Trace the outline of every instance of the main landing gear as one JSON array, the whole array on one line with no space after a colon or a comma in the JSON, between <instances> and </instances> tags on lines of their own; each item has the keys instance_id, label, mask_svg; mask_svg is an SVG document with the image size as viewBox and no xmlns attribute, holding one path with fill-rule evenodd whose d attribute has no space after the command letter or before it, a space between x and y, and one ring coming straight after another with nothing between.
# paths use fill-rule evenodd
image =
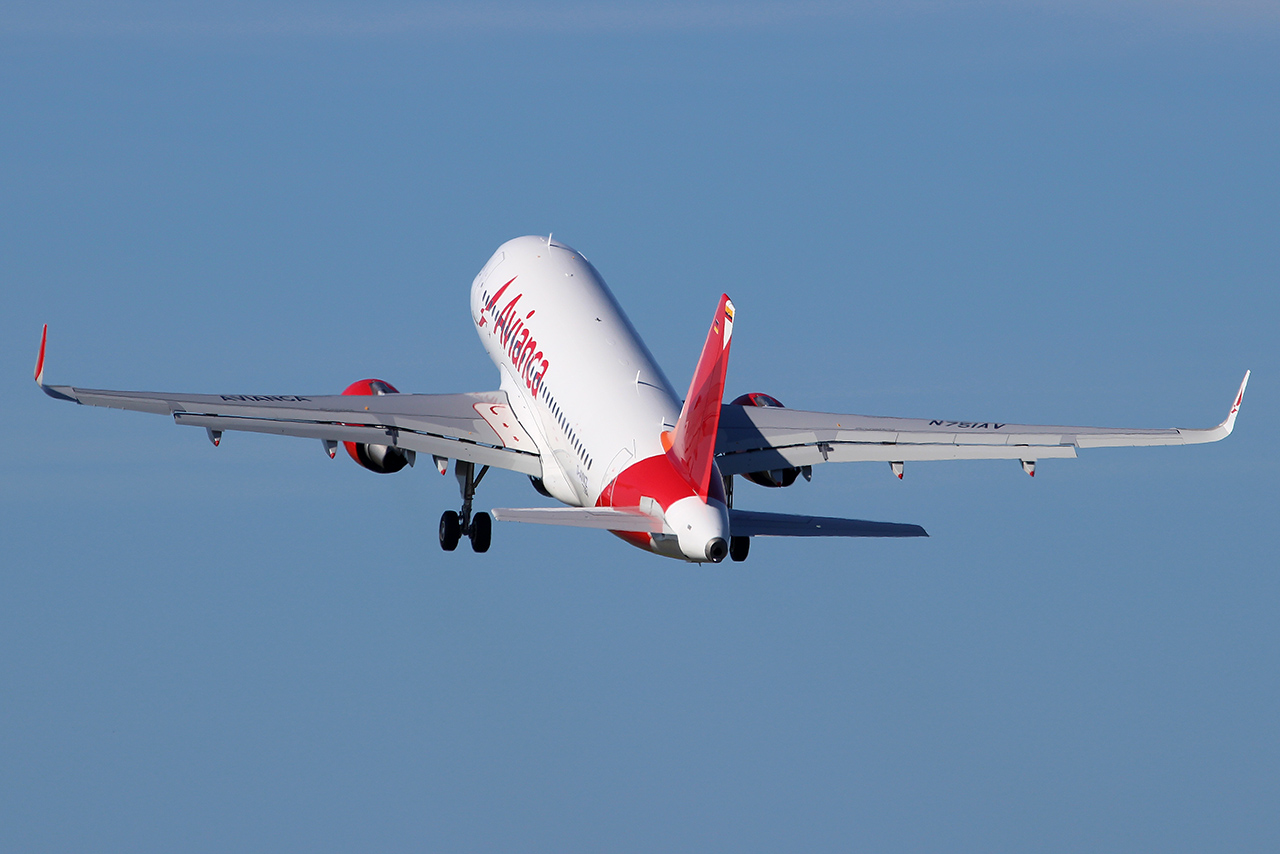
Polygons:
<instances>
[{"instance_id":1,"label":"main landing gear","mask_svg":"<svg viewBox=\"0 0 1280 854\"><path fill-rule=\"evenodd\" d=\"M744 561L748 556L750 544L750 538L745 536L731 536L729 544L729 556L734 563ZM723 476L726 499L726 506L731 509L733 505L733 475Z\"/></svg>"},{"instance_id":2,"label":"main landing gear","mask_svg":"<svg viewBox=\"0 0 1280 854\"><path fill-rule=\"evenodd\" d=\"M479 553L487 552L491 542L492 522L489 513L481 512L472 516L472 502L477 487L489 469L486 465L476 475L474 462L456 461L455 473L463 500L460 512L447 511L440 517L439 538L442 549L453 552L463 535L471 539L472 550Z\"/></svg>"}]
</instances>

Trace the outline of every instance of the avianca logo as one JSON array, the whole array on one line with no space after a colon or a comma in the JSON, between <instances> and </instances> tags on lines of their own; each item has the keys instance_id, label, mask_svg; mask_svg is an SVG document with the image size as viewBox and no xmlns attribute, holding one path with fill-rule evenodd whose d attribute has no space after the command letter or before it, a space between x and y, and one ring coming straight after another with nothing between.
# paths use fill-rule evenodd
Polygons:
<instances>
[{"instance_id":1,"label":"avianca logo","mask_svg":"<svg viewBox=\"0 0 1280 854\"><path fill-rule=\"evenodd\" d=\"M531 309L521 317L519 303L523 295L519 293L498 311L497 304L517 277L513 277L500 288L486 303L482 310L479 325L483 328L487 319L492 318L492 333L501 341L513 366L528 388L535 396L539 393L546 373L549 368L549 362L540 349L528 322L534 315L536 310Z\"/></svg>"}]
</instances>

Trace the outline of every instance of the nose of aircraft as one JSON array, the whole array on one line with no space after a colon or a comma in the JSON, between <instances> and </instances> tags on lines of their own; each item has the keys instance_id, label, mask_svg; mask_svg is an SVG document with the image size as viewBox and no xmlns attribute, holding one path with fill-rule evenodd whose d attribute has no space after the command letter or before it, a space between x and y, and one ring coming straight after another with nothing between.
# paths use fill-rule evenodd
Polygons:
<instances>
[{"instance_id":1,"label":"nose of aircraft","mask_svg":"<svg viewBox=\"0 0 1280 854\"><path fill-rule=\"evenodd\" d=\"M681 554L690 561L719 563L726 557L728 552L728 514L724 506L718 502L705 502L694 495L673 503L665 512L667 522L677 535Z\"/></svg>"}]
</instances>

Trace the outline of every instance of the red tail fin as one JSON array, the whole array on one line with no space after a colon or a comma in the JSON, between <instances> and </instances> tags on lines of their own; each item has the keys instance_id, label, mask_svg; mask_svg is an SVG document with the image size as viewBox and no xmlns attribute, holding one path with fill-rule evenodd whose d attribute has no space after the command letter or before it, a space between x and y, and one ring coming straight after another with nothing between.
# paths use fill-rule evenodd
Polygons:
<instances>
[{"instance_id":1,"label":"red tail fin","mask_svg":"<svg viewBox=\"0 0 1280 854\"><path fill-rule=\"evenodd\" d=\"M709 492L717 431L729 354L734 308L728 296L722 295L674 432L664 435L664 446L669 441L668 452L677 460L700 497L705 499Z\"/></svg>"}]
</instances>

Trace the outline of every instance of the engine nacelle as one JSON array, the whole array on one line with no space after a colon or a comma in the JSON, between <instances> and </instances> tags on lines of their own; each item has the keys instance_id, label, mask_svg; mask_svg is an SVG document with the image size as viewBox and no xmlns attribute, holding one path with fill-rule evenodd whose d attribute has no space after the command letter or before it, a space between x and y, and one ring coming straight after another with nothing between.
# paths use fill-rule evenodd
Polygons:
<instances>
[{"instance_id":1,"label":"engine nacelle","mask_svg":"<svg viewBox=\"0 0 1280 854\"><path fill-rule=\"evenodd\" d=\"M344 446L353 460L366 469L379 473L393 473L414 464L416 456L414 451L382 444L358 443L344 440ZM351 384L343 391L343 395L370 395L379 396L398 393L397 389L384 381L376 379L364 379Z\"/></svg>"},{"instance_id":2,"label":"engine nacelle","mask_svg":"<svg viewBox=\"0 0 1280 854\"><path fill-rule=\"evenodd\" d=\"M748 480L759 485L772 488L789 486L793 484L801 473L801 468L795 467L745 473L741 475ZM735 405L775 408L785 408L781 402L771 396L761 393L748 393L735 398L731 403Z\"/></svg>"}]
</instances>

